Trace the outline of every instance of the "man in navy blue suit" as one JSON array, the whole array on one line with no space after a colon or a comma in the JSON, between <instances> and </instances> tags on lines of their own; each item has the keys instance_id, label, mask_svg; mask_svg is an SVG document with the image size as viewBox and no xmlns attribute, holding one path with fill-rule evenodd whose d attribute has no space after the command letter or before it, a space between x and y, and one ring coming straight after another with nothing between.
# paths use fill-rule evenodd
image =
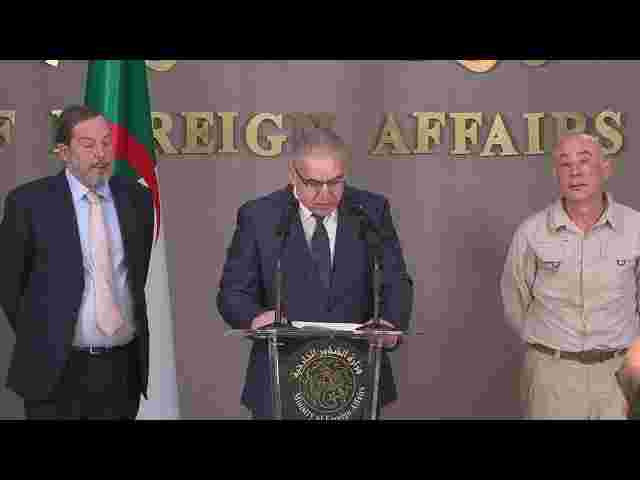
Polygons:
<instances>
[{"instance_id":1,"label":"man in navy blue suit","mask_svg":"<svg viewBox=\"0 0 640 480\"><path fill-rule=\"evenodd\" d=\"M218 308L225 322L235 329L257 329L274 323L277 290L273 275L279 258L286 284L283 312L288 321L340 322L369 323L373 316L372 278L370 264L370 246L362 232L362 214L366 216L381 239L383 258L380 318L386 325L403 330L408 328L412 307L413 292L411 279L407 272L400 244L391 217L388 199L380 195L346 185L346 168L349 162L349 149L335 133L328 129L317 128L301 131L295 143L289 164L289 186L263 197L246 203L238 210L236 229L228 251L217 299ZM249 361L241 402L259 419L272 417L272 393L266 341L254 341ZM383 406L398 398L388 355L384 351L381 366L380 402ZM385 349L394 349L398 343L398 336L385 336ZM289 232L283 247L283 229Z\"/></svg>"},{"instance_id":2,"label":"man in navy blue suit","mask_svg":"<svg viewBox=\"0 0 640 480\"><path fill-rule=\"evenodd\" d=\"M104 117L82 106L70 106L62 112L57 139L60 157L67 167L59 174L30 182L7 193L0 235L0 303L15 334L15 344L6 385L24 399L26 419L134 419L138 412L140 397L147 390L149 335L144 291L153 239L154 217L151 196L145 187L122 176L112 176L114 155L110 126Z\"/></svg>"}]
</instances>

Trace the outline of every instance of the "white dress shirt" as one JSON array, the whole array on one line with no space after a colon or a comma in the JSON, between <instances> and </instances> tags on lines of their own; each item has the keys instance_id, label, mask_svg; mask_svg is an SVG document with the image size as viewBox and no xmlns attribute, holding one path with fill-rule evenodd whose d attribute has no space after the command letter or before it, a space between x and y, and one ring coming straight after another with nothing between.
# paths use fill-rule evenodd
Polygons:
<instances>
[{"instance_id":1,"label":"white dress shirt","mask_svg":"<svg viewBox=\"0 0 640 480\"><path fill-rule=\"evenodd\" d=\"M299 203L299 213L308 246L311 248L311 240L316 227L316 221L313 217L311 211L300 202ZM336 236L338 221L338 212L337 208L328 215L324 217L323 221L329 237L331 258L332 266L334 257ZM294 196L299 200L295 186L294 184L293 192Z\"/></svg>"},{"instance_id":2,"label":"white dress shirt","mask_svg":"<svg viewBox=\"0 0 640 480\"><path fill-rule=\"evenodd\" d=\"M125 324L118 332L111 337L106 336L97 328L95 306L95 285L93 269L93 263L90 259L88 219L89 219L89 203L86 196L88 189L67 169L65 173L71 190L82 248L85 287L75 329L73 344L77 346L105 346L122 345L127 343L134 337L133 305L128 282L128 272L124 259L124 251L120 227L112 193L107 182L96 187L96 192L102 197L103 210L110 240L114 277L114 297L120 308Z\"/></svg>"}]
</instances>

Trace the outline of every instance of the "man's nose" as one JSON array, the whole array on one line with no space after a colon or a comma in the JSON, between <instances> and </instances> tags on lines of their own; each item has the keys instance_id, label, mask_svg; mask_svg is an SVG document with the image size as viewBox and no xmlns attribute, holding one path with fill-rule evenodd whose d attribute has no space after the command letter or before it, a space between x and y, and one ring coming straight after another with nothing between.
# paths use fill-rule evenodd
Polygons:
<instances>
[{"instance_id":1,"label":"man's nose","mask_svg":"<svg viewBox=\"0 0 640 480\"><path fill-rule=\"evenodd\" d=\"M323 183L321 188L318 194L318 197L321 198L327 198L329 195L328 185L325 183Z\"/></svg>"},{"instance_id":2,"label":"man's nose","mask_svg":"<svg viewBox=\"0 0 640 480\"><path fill-rule=\"evenodd\" d=\"M95 155L100 158L104 157L105 155L105 148L101 145L98 144L95 148Z\"/></svg>"}]
</instances>

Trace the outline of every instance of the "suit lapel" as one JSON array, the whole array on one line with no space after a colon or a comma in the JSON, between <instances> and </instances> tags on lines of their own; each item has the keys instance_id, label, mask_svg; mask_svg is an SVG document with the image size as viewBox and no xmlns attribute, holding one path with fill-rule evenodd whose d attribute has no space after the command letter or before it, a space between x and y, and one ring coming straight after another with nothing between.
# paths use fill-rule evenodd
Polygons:
<instances>
[{"instance_id":1,"label":"suit lapel","mask_svg":"<svg viewBox=\"0 0 640 480\"><path fill-rule=\"evenodd\" d=\"M291 267L288 272L293 283L298 276L298 280L308 282L315 277L314 265L304 233L301 221L299 215L295 215L295 220L291 227L290 236L286 248L285 256Z\"/></svg>"},{"instance_id":2,"label":"suit lapel","mask_svg":"<svg viewBox=\"0 0 640 480\"><path fill-rule=\"evenodd\" d=\"M78 222L70 187L64 170L55 177L56 193L56 208L60 209L60 214L54 214L50 217L56 219L56 229L57 235L65 237L61 239L60 245L68 245L69 251L69 260L82 271L83 265L82 246L78 226Z\"/></svg>"},{"instance_id":3,"label":"suit lapel","mask_svg":"<svg viewBox=\"0 0 640 480\"><path fill-rule=\"evenodd\" d=\"M123 184L118 181L115 176L111 178L110 187L113 195L115 207L117 212L123 244L125 263L133 275L135 255L132 254L134 249L133 241L134 237L133 233L136 227L135 211L128 193Z\"/></svg>"},{"instance_id":4,"label":"suit lapel","mask_svg":"<svg viewBox=\"0 0 640 480\"><path fill-rule=\"evenodd\" d=\"M353 255L358 255L362 250L362 245L359 236L359 222L349 215L345 215L340 209L339 212L338 223L336 235L330 298L331 305L343 292L348 291L349 287L354 281L353 273L358 273L352 267L356 259Z\"/></svg>"}]
</instances>

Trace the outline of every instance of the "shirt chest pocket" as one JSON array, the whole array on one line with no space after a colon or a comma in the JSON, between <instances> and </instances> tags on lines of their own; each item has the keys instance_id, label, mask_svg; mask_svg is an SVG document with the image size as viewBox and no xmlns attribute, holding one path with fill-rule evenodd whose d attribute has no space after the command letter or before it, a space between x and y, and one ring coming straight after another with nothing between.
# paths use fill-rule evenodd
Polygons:
<instances>
[{"instance_id":1,"label":"shirt chest pocket","mask_svg":"<svg viewBox=\"0 0 640 480\"><path fill-rule=\"evenodd\" d=\"M536 257L536 267L539 272L543 272L552 275L567 269L567 262L566 247L564 243L541 242L532 246Z\"/></svg>"},{"instance_id":2,"label":"shirt chest pocket","mask_svg":"<svg viewBox=\"0 0 640 480\"><path fill-rule=\"evenodd\" d=\"M602 249L602 259L605 264L605 268L616 273L634 269L640 253L634 245L630 245L629 242L613 241L603 242Z\"/></svg>"}]
</instances>

